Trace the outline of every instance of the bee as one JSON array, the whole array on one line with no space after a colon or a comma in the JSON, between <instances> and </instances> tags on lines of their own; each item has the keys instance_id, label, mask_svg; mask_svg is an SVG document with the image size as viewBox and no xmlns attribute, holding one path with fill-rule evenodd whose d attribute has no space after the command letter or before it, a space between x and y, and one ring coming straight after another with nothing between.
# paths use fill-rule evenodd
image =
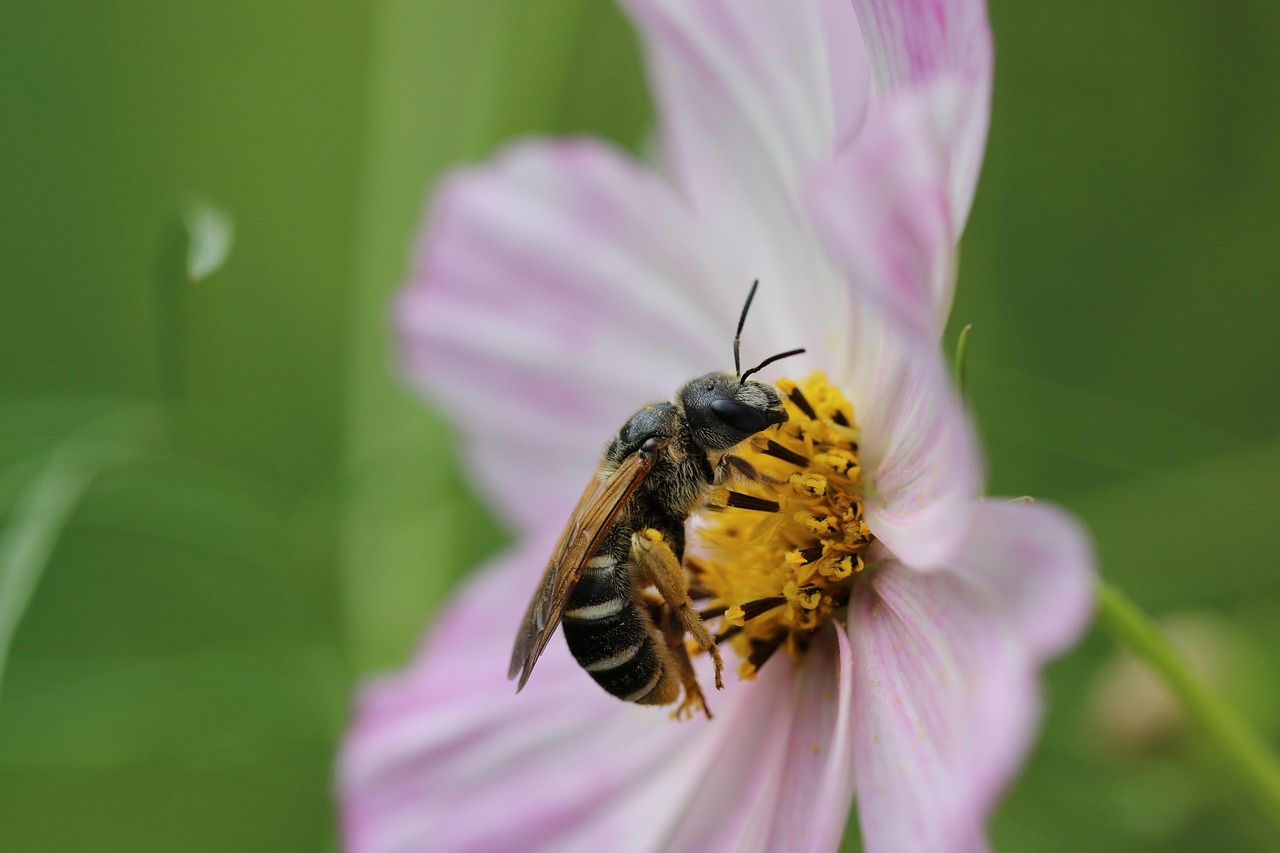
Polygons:
<instances>
[{"instance_id":1,"label":"bee","mask_svg":"<svg viewBox=\"0 0 1280 853\"><path fill-rule=\"evenodd\" d=\"M739 347L743 327L759 281L749 290L733 341L734 373L713 372L686 382L672 400L647 404L627 420L605 450L599 466L571 516L528 607L514 644L507 678L518 679L517 693L524 687L539 657L560 623L573 657L604 690L622 700L647 705L669 705L684 694L678 717L701 710L711 718L683 639L687 632L714 661L716 687L723 690L722 661L715 641L692 602L683 562L686 520L705 503L710 490L735 476L756 476L750 464L732 452L761 431L788 420L776 389L748 377L777 360L804 352L801 348L774 355L746 372L740 370Z\"/></svg>"}]
</instances>

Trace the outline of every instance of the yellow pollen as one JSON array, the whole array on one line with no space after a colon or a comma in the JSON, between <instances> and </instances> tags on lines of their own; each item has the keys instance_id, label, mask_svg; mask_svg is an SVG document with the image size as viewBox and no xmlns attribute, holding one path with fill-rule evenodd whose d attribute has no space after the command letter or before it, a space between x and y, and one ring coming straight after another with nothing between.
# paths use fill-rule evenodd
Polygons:
<instances>
[{"instance_id":1,"label":"yellow pollen","mask_svg":"<svg viewBox=\"0 0 1280 853\"><path fill-rule=\"evenodd\" d=\"M739 676L750 680L773 652L781 648L797 658L806 650L810 637L829 619L842 616L856 579L865 567L863 556L873 539L862 519L863 480L858 454L859 431L851 404L818 372L801 383L783 379L776 385L790 419L760 435L736 452L760 475L757 481L741 479L715 491L708 502L722 510L709 514L698 534L706 556L698 562L694 582L710 594L709 611L723 611L721 631L741 658Z\"/></svg>"}]
</instances>

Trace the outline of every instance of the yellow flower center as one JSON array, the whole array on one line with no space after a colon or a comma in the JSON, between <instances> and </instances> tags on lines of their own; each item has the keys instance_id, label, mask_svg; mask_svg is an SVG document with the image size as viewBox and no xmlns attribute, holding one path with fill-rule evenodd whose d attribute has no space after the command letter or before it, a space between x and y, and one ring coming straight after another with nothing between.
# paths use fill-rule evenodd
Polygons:
<instances>
[{"instance_id":1,"label":"yellow flower center","mask_svg":"<svg viewBox=\"0 0 1280 853\"><path fill-rule=\"evenodd\" d=\"M819 626L846 607L854 579L864 568L863 555L873 539L862 519L862 474L858 456L858 429L852 405L818 372L800 384L787 379L775 383L790 417L786 423L757 437L735 453L752 465L760 477L712 493L711 508L698 532L704 557L691 565L695 587L711 601L705 613L724 617L719 640L730 641L741 660L739 676L749 680L775 651L782 647L798 658Z\"/></svg>"}]
</instances>

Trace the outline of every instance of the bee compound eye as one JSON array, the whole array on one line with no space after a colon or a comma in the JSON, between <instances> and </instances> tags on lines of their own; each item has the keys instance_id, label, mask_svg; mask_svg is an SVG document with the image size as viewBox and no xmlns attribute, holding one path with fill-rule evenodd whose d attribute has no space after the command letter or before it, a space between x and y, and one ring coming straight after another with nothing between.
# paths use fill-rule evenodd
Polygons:
<instances>
[{"instance_id":1,"label":"bee compound eye","mask_svg":"<svg viewBox=\"0 0 1280 853\"><path fill-rule=\"evenodd\" d=\"M735 400L718 399L711 402L710 407L717 417L723 422L734 429L751 434L762 431L768 424L764 414L750 406Z\"/></svg>"}]
</instances>

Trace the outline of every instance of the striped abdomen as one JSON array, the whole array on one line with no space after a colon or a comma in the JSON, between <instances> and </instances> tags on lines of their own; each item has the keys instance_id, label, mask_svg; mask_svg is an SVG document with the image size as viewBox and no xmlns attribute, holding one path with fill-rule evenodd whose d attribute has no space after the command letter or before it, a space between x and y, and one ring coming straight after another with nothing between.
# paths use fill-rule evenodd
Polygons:
<instances>
[{"instance_id":1,"label":"striped abdomen","mask_svg":"<svg viewBox=\"0 0 1280 853\"><path fill-rule=\"evenodd\" d=\"M579 581L569 596L562 621L563 630L570 649L579 664L609 693L625 701L641 702L653 696L663 676L663 636L654 626L646 609L634 601L626 566L631 537L620 530L610 536L599 554L587 562Z\"/></svg>"}]
</instances>

